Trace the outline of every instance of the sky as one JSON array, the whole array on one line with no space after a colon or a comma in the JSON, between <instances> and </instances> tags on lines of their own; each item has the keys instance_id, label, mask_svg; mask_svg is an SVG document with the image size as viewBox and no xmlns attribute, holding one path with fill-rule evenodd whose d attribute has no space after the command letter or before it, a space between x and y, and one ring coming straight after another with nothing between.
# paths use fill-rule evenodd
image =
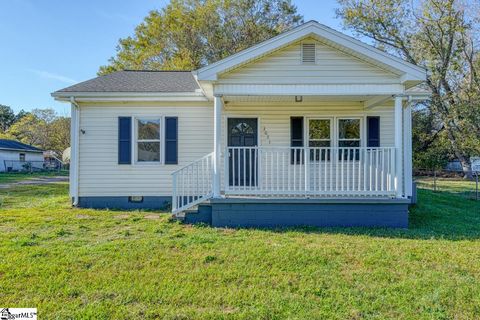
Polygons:
<instances>
[{"instance_id":1,"label":"sky","mask_svg":"<svg viewBox=\"0 0 480 320\"><path fill-rule=\"evenodd\" d=\"M54 101L50 93L73 84L95 77L99 67L108 63L108 59L115 54L115 49L119 39L133 34L135 28L151 10L162 8L169 0L4 0L0 0L0 104L8 105L16 112L22 109L29 110L36 108L54 108L60 116L68 116L70 112L70 104ZM341 22L335 18L336 0L293 0L305 20L316 20L328 26L341 31Z\"/></svg>"}]
</instances>

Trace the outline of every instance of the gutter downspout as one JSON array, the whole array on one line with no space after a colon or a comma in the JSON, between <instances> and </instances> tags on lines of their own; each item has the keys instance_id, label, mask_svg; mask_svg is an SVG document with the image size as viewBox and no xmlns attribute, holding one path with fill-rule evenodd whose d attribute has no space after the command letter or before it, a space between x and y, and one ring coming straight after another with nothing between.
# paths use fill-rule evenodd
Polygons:
<instances>
[{"instance_id":1,"label":"gutter downspout","mask_svg":"<svg viewBox=\"0 0 480 320\"><path fill-rule=\"evenodd\" d=\"M80 109L78 104L73 96L71 98L70 96L71 108L71 163L73 165L70 171L70 180L71 185L70 192L73 199L72 206L76 207L79 202L79 117Z\"/></svg>"}]
</instances>

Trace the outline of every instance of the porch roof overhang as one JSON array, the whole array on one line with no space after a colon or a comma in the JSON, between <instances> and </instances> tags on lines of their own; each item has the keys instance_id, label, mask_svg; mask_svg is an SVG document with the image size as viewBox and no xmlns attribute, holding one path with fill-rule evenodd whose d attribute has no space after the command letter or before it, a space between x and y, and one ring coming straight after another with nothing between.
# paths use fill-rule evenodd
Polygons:
<instances>
[{"instance_id":1,"label":"porch roof overhang","mask_svg":"<svg viewBox=\"0 0 480 320\"><path fill-rule=\"evenodd\" d=\"M365 96L388 95L397 95L405 93L404 86L400 84L216 84L213 88L213 95L224 96Z\"/></svg>"}]
</instances>

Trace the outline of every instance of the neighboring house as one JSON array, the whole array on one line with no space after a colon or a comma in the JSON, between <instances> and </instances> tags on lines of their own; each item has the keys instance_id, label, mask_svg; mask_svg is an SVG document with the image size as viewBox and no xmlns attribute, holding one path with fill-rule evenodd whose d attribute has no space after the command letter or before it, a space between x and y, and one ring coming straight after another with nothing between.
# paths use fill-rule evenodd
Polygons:
<instances>
[{"instance_id":1,"label":"neighboring house","mask_svg":"<svg viewBox=\"0 0 480 320\"><path fill-rule=\"evenodd\" d=\"M43 166L43 150L17 141L12 140L0 139L0 172L23 171L33 169L41 169Z\"/></svg>"},{"instance_id":2,"label":"neighboring house","mask_svg":"<svg viewBox=\"0 0 480 320\"><path fill-rule=\"evenodd\" d=\"M383 226L406 227L408 222L408 206L412 195L411 106L413 101L428 98L428 92L414 87L426 80L425 70L318 23L312 21L194 72L144 71L121 71L89 80L52 93L56 100L72 102L71 196L73 204L81 207L140 208L158 208L171 201L174 214L185 215L185 221L204 221L216 226L290 226L294 225L339 226Z\"/></svg>"}]
</instances>

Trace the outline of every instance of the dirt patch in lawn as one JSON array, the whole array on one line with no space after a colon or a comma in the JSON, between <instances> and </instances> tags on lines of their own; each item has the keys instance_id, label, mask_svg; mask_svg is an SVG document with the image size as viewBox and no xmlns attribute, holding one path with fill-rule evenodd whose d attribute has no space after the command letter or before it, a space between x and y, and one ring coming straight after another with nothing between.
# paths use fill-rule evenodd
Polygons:
<instances>
[{"instance_id":1,"label":"dirt patch in lawn","mask_svg":"<svg viewBox=\"0 0 480 320\"><path fill-rule=\"evenodd\" d=\"M29 185L43 185L52 183L67 182L69 181L69 177L65 176L55 176L53 177L37 177L24 180L15 182L5 183L0 184L0 189L4 189L9 188L16 186Z\"/></svg>"},{"instance_id":2,"label":"dirt patch in lawn","mask_svg":"<svg viewBox=\"0 0 480 320\"><path fill-rule=\"evenodd\" d=\"M156 220L160 219L160 216L158 215L152 214L148 214L150 215L145 215L144 218L147 219L152 220Z\"/></svg>"},{"instance_id":3,"label":"dirt patch in lawn","mask_svg":"<svg viewBox=\"0 0 480 320\"><path fill-rule=\"evenodd\" d=\"M115 219L126 219L130 218L130 215L128 214L122 214L114 216Z\"/></svg>"}]
</instances>

